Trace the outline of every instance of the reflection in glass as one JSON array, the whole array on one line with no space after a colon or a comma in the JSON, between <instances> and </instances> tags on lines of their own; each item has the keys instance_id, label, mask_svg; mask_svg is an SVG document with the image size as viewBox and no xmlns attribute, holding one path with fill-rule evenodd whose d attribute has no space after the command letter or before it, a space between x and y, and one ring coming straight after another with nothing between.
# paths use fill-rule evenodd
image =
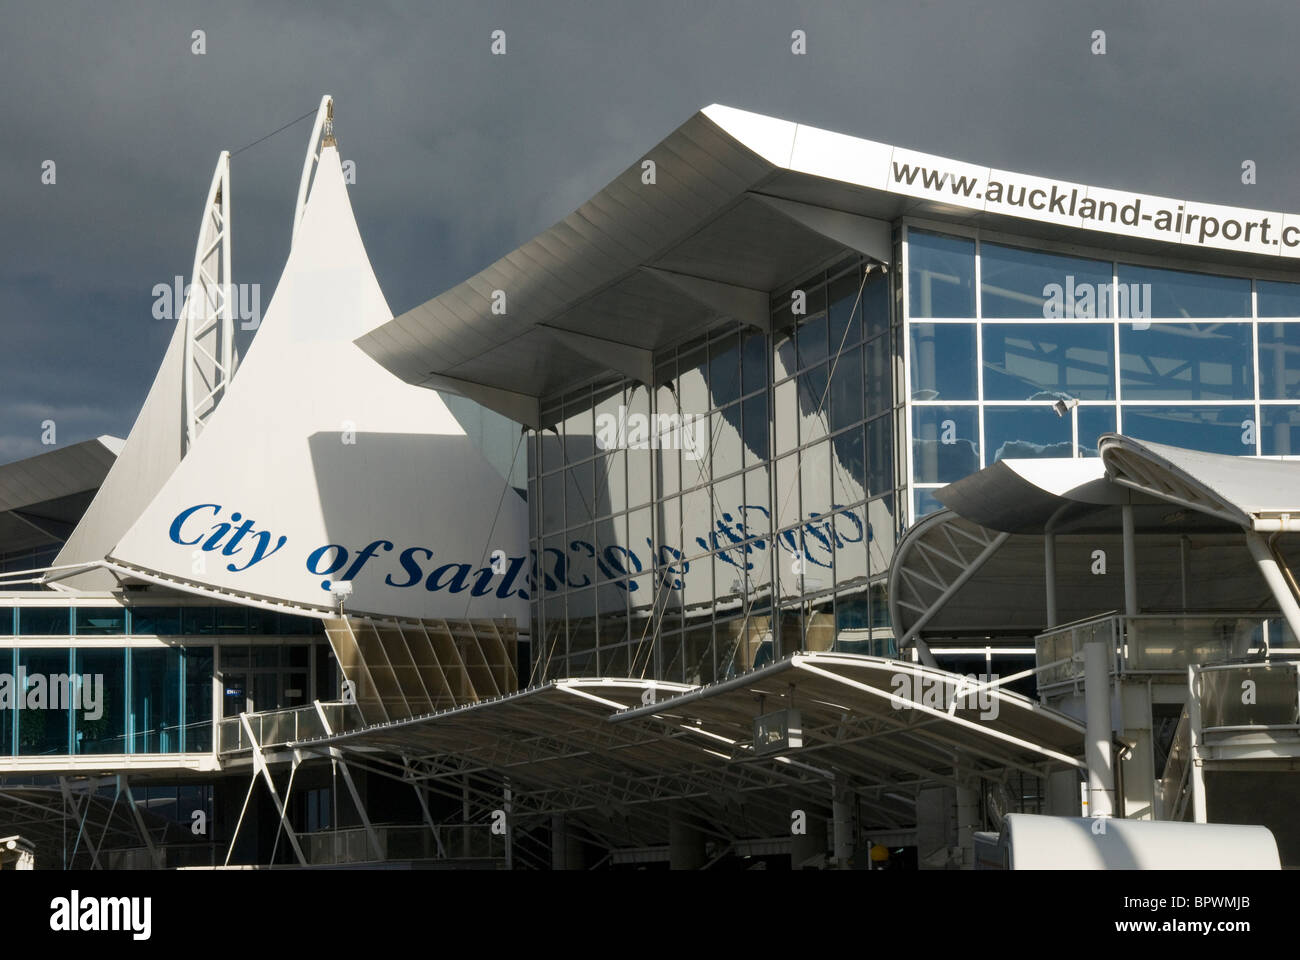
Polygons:
<instances>
[{"instance_id":1,"label":"reflection in glass","mask_svg":"<svg viewBox=\"0 0 1300 960\"><path fill-rule=\"evenodd\" d=\"M1149 324L1120 324L1122 395L1124 399L1182 399L1187 400L1254 399L1252 330L1249 323Z\"/></svg>"},{"instance_id":2,"label":"reflection in glass","mask_svg":"<svg viewBox=\"0 0 1300 960\"><path fill-rule=\"evenodd\" d=\"M1114 406L1082 406L1077 407L1078 439L1078 452L1080 457L1095 457L1099 455L1098 444L1101 434L1116 432L1116 415Z\"/></svg>"},{"instance_id":3,"label":"reflection in glass","mask_svg":"<svg viewBox=\"0 0 1300 960\"><path fill-rule=\"evenodd\" d=\"M883 336L869 342L863 347L864 353L866 407L865 414L868 418L884 412L892 407L893 399L892 395L893 363L890 351L889 336Z\"/></svg>"},{"instance_id":4,"label":"reflection in glass","mask_svg":"<svg viewBox=\"0 0 1300 960\"><path fill-rule=\"evenodd\" d=\"M26 756L63 755L69 754L69 709L72 704L67 690L60 684L51 684L50 678L68 676L71 668L70 649L27 648L18 650L18 670L26 675L25 685L14 690L14 695L24 697L24 709L15 712L18 728L19 755Z\"/></svg>"},{"instance_id":5,"label":"reflection in glass","mask_svg":"<svg viewBox=\"0 0 1300 960\"><path fill-rule=\"evenodd\" d=\"M1028 458L1067 458L1073 456L1072 421L1069 415L1059 416L1051 406L990 406L985 407L985 449L990 462L1005 459Z\"/></svg>"},{"instance_id":6,"label":"reflection in glass","mask_svg":"<svg viewBox=\"0 0 1300 960\"><path fill-rule=\"evenodd\" d=\"M855 347L845 349L832 364L831 387L829 399L831 432L842 429L863 419L863 389L861 351Z\"/></svg>"},{"instance_id":7,"label":"reflection in glass","mask_svg":"<svg viewBox=\"0 0 1300 960\"><path fill-rule=\"evenodd\" d=\"M833 451L832 462L833 498L836 505L847 505L866 498L866 459L862 428L858 427L836 435L831 440Z\"/></svg>"},{"instance_id":8,"label":"reflection in glass","mask_svg":"<svg viewBox=\"0 0 1300 960\"><path fill-rule=\"evenodd\" d=\"M1123 412L1124 434L1139 439L1196 450L1233 455L1246 455L1254 453L1253 434L1254 407L1244 405L1208 406L1125 406Z\"/></svg>"},{"instance_id":9,"label":"reflection in glass","mask_svg":"<svg viewBox=\"0 0 1300 960\"><path fill-rule=\"evenodd\" d=\"M70 607L24 607L17 610L19 631L19 636L65 636L71 633Z\"/></svg>"},{"instance_id":10,"label":"reflection in glass","mask_svg":"<svg viewBox=\"0 0 1300 960\"><path fill-rule=\"evenodd\" d=\"M893 455L893 419L891 414L869 421L866 426L867 460L867 486L869 495L873 496L892 491L894 474Z\"/></svg>"},{"instance_id":11,"label":"reflection in glass","mask_svg":"<svg viewBox=\"0 0 1300 960\"><path fill-rule=\"evenodd\" d=\"M978 415L976 407L940 406L918 406L913 409L913 456L916 482L949 483L979 469Z\"/></svg>"},{"instance_id":12,"label":"reflection in glass","mask_svg":"<svg viewBox=\"0 0 1300 960\"><path fill-rule=\"evenodd\" d=\"M840 277L829 284L829 348L832 353L859 342L862 337L862 311L858 296L861 275L861 271L854 271Z\"/></svg>"},{"instance_id":13,"label":"reflection in glass","mask_svg":"<svg viewBox=\"0 0 1300 960\"><path fill-rule=\"evenodd\" d=\"M800 416L800 430L799 441L802 446L826 436L829 416L826 407L828 393L828 381L829 365L824 363L816 367L805 371L798 376L798 408Z\"/></svg>"},{"instance_id":14,"label":"reflection in glass","mask_svg":"<svg viewBox=\"0 0 1300 960\"><path fill-rule=\"evenodd\" d=\"M944 509L944 505L935 497L936 489L916 488L915 493L915 501L916 505L915 520L919 520L929 514Z\"/></svg>"},{"instance_id":15,"label":"reflection in glass","mask_svg":"<svg viewBox=\"0 0 1300 960\"><path fill-rule=\"evenodd\" d=\"M1259 352L1260 393L1261 399L1300 399L1300 323L1260 322L1258 326Z\"/></svg>"},{"instance_id":16,"label":"reflection in glass","mask_svg":"<svg viewBox=\"0 0 1300 960\"><path fill-rule=\"evenodd\" d=\"M742 392L747 395L764 388L768 379L766 337L760 332L743 337L741 355L742 371Z\"/></svg>"},{"instance_id":17,"label":"reflection in glass","mask_svg":"<svg viewBox=\"0 0 1300 960\"><path fill-rule=\"evenodd\" d=\"M1121 318L1249 318L1251 314L1249 279L1138 266L1120 263L1116 267L1118 309L1117 316Z\"/></svg>"},{"instance_id":18,"label":"reflection in glass","mask_svg":"<svg viewBox=\"0 0 1300 960\"><path fill-rule=\"evenodd\" d=\"M739 398L741 394L740 379L740 355L738 334L729 334L709 344L709 380L711 392L711 407L723 406Z\"/></svg>"},{"instance_id":19,"label":"reflection in glass","mask_svg":"<svg viewBox=\"0 0 1300 960\"><path fill-rule=\"evenodd\" d=\"M910 327L911 349L911 380L912 398L918 400L977 400L975 329L974 324L949 324L911 323Z\"/></svg>"},{"instance_id":20,"label":"reflection in glass","mask_svg":"<svg viewBox=\"0 0 1300 960\"><path fill-rule=\"evenodd\" d=\"M984 323L983 331L984 396L986 400L1019 400L1046 399L1045 394L1093 400L1114 399L1114 338L1112 324L1072 323L1013 324Z\"/></svg>"},{"instance_id":21,"label":"reflection in glass","mask_svg":"<svg viewBox=\"0 0 1300 960\"><path fill-rule=\"evenodd\" d=\"M1022 249L985 242L980 247L982 318L1109 318L1111 274L1111 263Z\"/></svg>"},{"instance_id":22,"label":"reflection in glass","mask_svg":"<svg viewBox=\"0 0 1300 960\"><path fill-rule=\"evenodd\" d=\"M73 650L74 660L73 675L90 677L92 709L85 709L86 697L84 693L73 708L73 732L75 753L82 754L126 754L126 680L125 649L83 649ZM210 722L212 697L210 683L206 690L206 716ZM102 677L102 687L94 682L96 676Z\"/></svg>"},{"instance_id":23,"label":"reflection in glass","mask_svg":"<svg viewBox=\"0 0 1300 960\"><path fill-rule=\"evenodd\" d=\"M1261 280L1256 280L1256 308L1258 317L1300 317L1300 284Z\"/></svg>"},{"instance_id":24,"label":"reflection in glass","mask_svg":"<svg viewBox=\"0 0 1300 960\"><path fill-rule=\"evenodd\" d=\"M1268 456L1293 456L1300 455L1300 406L1263 405L1261 409L1261 454Z\"/></svg>"},{"instance_id":25,"label":"reflection in glass","mask_svg":"<svg viewBox=\"0 0 1300 960\"><path fill-rule=\"evenodd\" d=\"M929 233L913 229L908 232L907 256L908 260L909 306L911 317L973 318L975 314L974 281L975 271L975 242L970 239Z\"/></svg>"}]
</instances>

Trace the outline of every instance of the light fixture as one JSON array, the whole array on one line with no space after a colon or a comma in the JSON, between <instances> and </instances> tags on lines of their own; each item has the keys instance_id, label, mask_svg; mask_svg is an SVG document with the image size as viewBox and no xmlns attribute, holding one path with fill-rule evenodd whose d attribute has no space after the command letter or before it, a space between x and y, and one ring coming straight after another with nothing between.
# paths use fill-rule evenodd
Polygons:
<instances>
[{"instance_id":1,"label":"light fixture","mask_svg":"<svg viewBox=\"0 0 1300 960\"><path fill-rule=\"evenodd\" d=\"M1079 401L1072 397L1062 397L1054 403L1053 408L1058 416L1063 418L1068 413L1078 406Z\"/></svg>"}]
</instances>

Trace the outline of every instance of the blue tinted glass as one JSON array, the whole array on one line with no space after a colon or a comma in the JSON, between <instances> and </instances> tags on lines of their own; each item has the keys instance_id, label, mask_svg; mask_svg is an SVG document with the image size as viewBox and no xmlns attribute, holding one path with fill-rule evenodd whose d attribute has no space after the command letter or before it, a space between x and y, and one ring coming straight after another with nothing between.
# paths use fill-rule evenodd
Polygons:
<instances>
[{"instance_id":1,"label":"blue tinted glass","mask_svg":"<svg viewBox=\"0 0 1300 960\"><path fill-rule=\"evenodd\" d=\"M944 509L944 505L935 497L936 489L915 489L915 495L916 507L914 520L918 520L931 513Z\"/></svg>"},{"instance_id":2,"label":"blue tinted glass","mask_svg":"<svg viewBox=\"0 0 1300 960\"><path fill-rule=\"evenodd\" d=\"M911 380L912 398L919 400L977 400L975 328L974 324L953 324L911 323L910 328L911 350Z\"/></svg>"},{"instance_id":3,"label":"blue tinted glass","mask_svg":"<svg viewBox=\"0 0 1300 960\"><path fill-rule=\"evenodd\" d=\"M1001 459L1034 458L1067 458L1072 456L1072 421L1069 415L1059 417L1053 407L1011 407L985 406L985 449L990 462Z\"/></svg>"},{"instance_id":4,"label":"blue tinted glass","mask_svg":"<svg viewBox=\"0 0 1300 960\"><path fill-rule=\"evenodd\" d=\"M829 284L829 347L832 353L840 349L842 345L848 347L862 339L862 310L858 295L862 275L860 270L840 277Z\"/></svg>"},{"instance_id":5,"label":"blue tinted glass","mask_svg":"<svg viewBox=\"0 0 1300 960\"><path fill-rule=\"evenodd\" d=\"M767 381L767 351L766 336L760 332L744 338L742 349L742 389L746 395L763 388Z\"/></svg>"},{"instance_id":6,"label":"blue tinted glass","mask_svg":"<svg viewBox=\"0 0 1300 960\"><path fill-rule=\"evenodd\" d=\"M181 724L180 703L181 680L179 647L161 649L136 649L131 651L131 705L130 734L133 753L171 753L180 751L179 730Z\"/></svg>"},{"instance_id":7,"label":"blue tinted glass","mask_svg":"<svg viewBox=\"0 0 1300 960\"><path fill-rule=\"evenodd\" d=\"M92 608L82 607L75 610L76 635L91 635L124 634L126 630L126 620L125 609L120 607Z\"/></svg>"},{"instance_id":8,"label":"blue tinted glass","mask_svg":"<svg viewBox=\"0 0 1300 960\"><path fill-rule=\"evenodd\" d=\"M39 649L28 648L18 650L19 671L25 671L27 678L25 709L17 711L19 755L67 755L70 751L70 699L64 686L60 683L51 684L51 678L64 677L71 672L70 649Z\"/></svg>"},{"instance_id":9,"label":"blue tinted glass","mask_svg":"<svg viewBox=\"0 0 1300 960\"><path fill-rule=\"evenodd\" d=\"M798 362L801 369L826 359L827 355L827 319L824 313L803 323L797 328L796 335L798 350Z\"/></svg>"},{"instance_id":10,"label":"blue tinted glass","mask_svg":"<svg viewBox=\"0 0 1300 960\"><path fill-rule=\"evenodd\" d=\"M185 706L184 752L205 752L212 749L212 722L213 712L212 693L213 647L188 646L184 650ZM318 658L323 662L330 663L326 651L318 650ZM321 694L320 699L328 699L327 695Z\"/></svg>"},{"instance_id":11,"label":"blue tinted glass","mask_svg":"<svg viewBox=\"0 0 1300 960\"><path fill-rule=\"evenodd\" d=\"M1116 415L1114 406L1081 406L1077 407L1079 456L1084 457L1098 457L1098 439L1102 434L1116 432Z\"/></svg>"},{"instance_id":12,"label":"blue tinted glass","mask_svg":"<svg viewBox=\"0 0 1300 960\"><path fill-rule=\"evenodd\" d=\"M81 649L74 650L74 674L91 677L91 683L83 688L92 691L88 702L83 692L83 698L73 711L74 737L74 751L79 754L127 754L126 735L126 692L125 651L121 649ZM102 676L102 686L94 681Z\"/></svg>"},{"instance_id":13,"label":"blue tinted glass","mask_svg":"<svg viewBox=\"0 0 1300 960\"><path fill-rule=\"evenodd\" d=\"M1254 419L1253 406L1126 406L1123 412L1123 433L1138 439L1209 452L1240 455L1254 454L1254 443L1243 443L1243 439L1253 440L1254 430L1242 425Z\"/></svg>"},{"instance_id":14,"label":"blue tinted glass","mask_svg":"<svg viewBox=\"0 0 1300 960\"><path fill-rule=\"evenodd\" d=\"M1258 280L1256 284L1257 317L1300 317L1300 284Z\"/></svg>"},{"instance_id":15,"label":"blue tinted glass","mask_svg":"<svg viewBox=\"0 0 1300 960\"><path fill-rule=\"evenodd\" d=\"M767 413L767 393L761 393L742 401L742 424L746 463L751 465L755 462L768 459L769 453L769 419Z\"/></svg>"},{"instance_id":16,"label":"blue tinted glass","mask_svg":"<svg viewBox=\"0 0 1300 960\"><path fill-rule=\"evenodd\" d=\"M1254 399L1252 325L1245 323L1133 323L1120 325L1122 395L1124 399L1183 399L1187 400Z\"/></svg>"},{"instance_id":17,"label":"blue tinted glass","mask_svg":"<svg viewBox=\"0 0 1300 960\"><path fill-rule=\"evenodd\" d=\"M1300 455L1300 406L1270 406L1266 405L1261 407L1261 424L1260 437L1262 454L1268 456L1289 456Z\"/></svg>"},{"instance_id":18,"label":"blue tinted glass","mask_svg":"<svg viewBox=\"0 0 1300 960\"><path fill-rule=\"evenodd\" d=\"M884 416L868 422L866 429L867 459L867 474L868 496L875 496L892 491L894 483L892 417Z\"/></svg>"},{"instance_id":19,"label":"blue tinted glass","mask_svg":"<svg viewBox=\"0 0 1300 960\"><path fill-rule=\"evenodd\" d=\"M1130 265L1120 263L1117 267L1117 316L1121 318L1177 318L1251 317L1250 281L1245 279Z\"/></svg>"},{"instance_id":20,"label":"blue tinted glass","mask_svg":"<svg viewBox=\"0 0 1300 960\"><path fill-rule=\"evenodd\" d=\"M975 314L974 281L975 269L975 243L969 239L910 230L908 237L908 272L910 317L974 318Z\"/></svg>"},{"instance_id":21,"label":"blue tinted glass","mask_svg":"<svg viewBox=\"0 0 1300 960\"><path fill-rule=\"evenodd\" d=\"M886 336L870 341L864 345L864 369L866 400L866 415L870 417L883 412L892 406L892 362L889 343L890 338Z\"/></svg>"},{"instance_id":22,"label":"blue tinted glass","mask_svg":"<svg viewBox=\"0 0 1300 960\"><path fill-rule=\"evenodd\" d=\"M986 323L983 329L984 394L985 400L1021 400L1055 398L1061 396L1092 400L1114 399L1113 357L1114 351L1113 325L1080 323L1006 324Z\"/></svg>"},{"instance_id":23,"label":"blue tinted glass","mask_svg":"<svg viewBox=\"0 0 1300 960\"><path fill-rule=\"evenodd\" d=\"M834 506L844 506L865 498L866 490L866 461L862 428L858 427L839 434L832 438L833 458L832 464L833 502Z\"/></svg>"},{"instance_id":24,"label":"blue tinted glass","mask_svg":"<svg viewBox=\"0 0 1300 960\"><path fill-rule=\"evenodd\" d=\"M713 407L725 406L740 396L740 359L738 337L733 334L709 345L709 379Z\"/></svg>"},{"instance_id":25,"label":"blue tinted glass","mask_svg":"<svg viewBox=\"0 0 1300 960\"><path fill-rule=\"evenodd\" d=\"M887 274L877 269L869 277L862 294L862 311L865 323L864 337L869 338L883 333L888 330L890 322L889 285Z\"/></svg>"},{"instance_id":26,"label":"blue tinted glass","mask_svg":"<svg viewBox=\"0 0 1300 960\"><path fill-rule=\"evenodd\" d=\"M1258 326L1259 354L1260 395L1262 399L1287 399L1300 398L1300 323L1260 322Z\"/></svg>"},{"instance_id":27,"label":"blue tinted glass","mask_svg":"<svg viewBox=\"0 0 1300 960\"><path fill-rule=\"evenodd\" d=\"M857 347L845 349L831 365L833 369L830 392L831 431L836 431L863 420L863 387L861 350Z\"/></svg>"},{"instance_id":28,"label":"blue tinted glass","mask_svg":"<svg viewBox=\"0 0 1300 960\"><path fill-rule=\"evenodd\" d=\"M0 636L11 636L14 631L14 621L16 612L14 608L6 608L0 607ZM0 672L4 672L2 653L0 650Z\"/></svg>"},{"instance_id":29,"label":"blue tinted glass","mask_svg":"<svg viewBox=\"0 0 1300 960\"><path fill-rule=\"evenodd\" d=\"M174 607L132 607L131 612L131 632L135 635L151 635L166 636L181 634L181 609Z\"/></svg>"},{"instance_id":30,"label":"blue tinted glass","mask_svg":"<svg viewBox=\"0 0 1300 960\"><path fill-rule=\"evenodd\" d=\"M1109 263L985 243L981 247L981 302L983 318L1039 318L1044 319L1108 317L1112 271Z\"/></svg>"},{"instance_id":31,"label":"blue tinted glass","mask_svg":"<svg viewBox=\"0 0 1300 960\"><path fill-rule=\"evenodd\" d=\"M913 454L915 473L914 480L919 483L949 483L978 470L979 465L978 416L976 407L936 406L915 406L913 410Z\"/></svg>"},{"instance_id":32,"label":"blue tinted glass","mask_svg":"<svg viewBox=\"0 0 1300 960\"><path fill-rule=\"evenodd\" d=\"M18 609L19 636L44 636L69 635L71 630L70 610L66 607L26 607Z\"/></svg>"}]
</instances>

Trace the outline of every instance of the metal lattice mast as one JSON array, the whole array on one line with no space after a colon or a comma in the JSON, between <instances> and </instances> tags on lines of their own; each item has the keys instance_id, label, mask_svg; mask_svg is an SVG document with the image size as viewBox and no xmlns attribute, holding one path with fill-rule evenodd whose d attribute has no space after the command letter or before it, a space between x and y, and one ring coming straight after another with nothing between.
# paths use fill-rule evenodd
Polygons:
<instances>
[{"instance_id":1,"label":"metal lattice mast","mask_svg":"<svg viewBox=\"0 0 1300 960\"><path fill-rule=\"evenodd\" d=\"M234 371L234 326L231 275L231 233L230 154L224 150L219 157L202 215L189 290L183 308L186 327L184 346L182 403L183 419L182 456L192 447L205 422L222 398Z\"/></svg>"}]
</instances>

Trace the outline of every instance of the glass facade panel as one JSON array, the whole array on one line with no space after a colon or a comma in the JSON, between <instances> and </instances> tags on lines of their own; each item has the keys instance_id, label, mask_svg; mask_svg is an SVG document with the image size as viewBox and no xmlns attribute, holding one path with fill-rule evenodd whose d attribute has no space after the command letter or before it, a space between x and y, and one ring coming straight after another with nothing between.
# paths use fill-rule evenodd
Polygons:
<instances>
[{"instance_id":1,"label":"glass facade panel","mask_svg":"<svg viewBox=\"0 0 1300 960\"><path fill-rule=\"evenodd\" d=\"M126 610L121 607L106 607L100 608L80 607L74 609L76 635L120 635L126 633Z\"/></svg>"},{"instance_id":2,"label":"glass facade panel","mask_svg":"<svg viewBox=\"0 0 1300 960\"><path fill-rule=\"evenodd\" d=\"M1300 399L1300 323L1262 322L1258 324L1260 399Z\"/></svg>"},{"instance_id":3,"label":"glass facade panel","mask_svg":"<svg viewBox=\"0 0 1300 960\"><path fill-rule=\"evenodd\" d=\"M67 607L52 607L22 607L17 610L18 622L18 631L20 636L66 636L71 634L71 610Z\"/></svg>"},{"instance_id":4,"label":"glass facade panel","mask_svg":"<svg viewBox=\"0 0 1300 960\"><path fill-rule=\"evenodd\" d=\"M1114 337L1112 324L1080 323L1005 324L986 322L983 326L983 387L985 400L1027 400L1063 397L1092 400L1114 400Z\"/></svg>"},{"instance_id":5,"label":"glass facade panel","mask_svg":"<svg viewBox=\"0 0 1300 960\"><path fill-rule=\"evenodd\" d=\"M1123 411L1123 433L1138 439L1209 452L1236 455L1254 454L1254 408L1250 406L1126 406Z\"/></svg>"},{"instance_id":6,"label":"glass facade panel","mask_svg":"<svg viewBox=\"0 0 1300 960\"><path fill-rule=\"evenodd\" d=\"M1098 444L1100 435L1116 431L1116 414L1114 406L1082 406L1077 407L1078 437L1078 456L1083 457L1092 457L1099 456Z\"/></svg>"},{"instance_id":7,"label":"glass facade panel","mask_svg":"<svg viewBox=\"0 0 1300 960\"><path fill-rule=\"evenodd\" d=\"M1125 400L1179 399L1198 400L1253 399L1254 393L1252 329L1248 323L1214 323L1192 324L1162 323L1126 323L1120 325L1122 396Z\"/></svg>"},{"instance_id":8,"label":"glass facade panel","mask_svg":"<svg viewBox=\"0 0 1300 960\"><path fill-rule=\"evenodd\" d=\"M1260 431L1261 453L1267 456L1293 456L1300 455L1300 406L1284 405L1266 405L1261 407L1261 427Z\"/></svg>"},{"instance_id":9,"label":"glass facade panel","mask_svg":"<svg viewBox=\"0 0 1300 960\"><path fill-rule=\"evenodd\" d=\"M984 242L980 247L981 291L981 314L983 318L1024 318L1028 319L1067 318L1104 318L1110 316L1109 290L1113 279L1110 262L1084 259Z\"/></svg>"},{"instance_id":10,"label":"glass facade panel","mask_svg":"<svg viewBox=\"0 0 1300 960\"><path fill-rule=\"evenodd\" d=\"M182 721L180 706L181 682L181 650L173 647L162 649L137 649L131 651L131 702L128 732L132 753L173 753L180 751L180 729Z\"/></svg>"},{"instance_id":11,"label":"glass facade panel","mask_svg":"<svg viewBox=\"0 0 1300 960\"><path fill-rule=\"evenodd\" d=\"M1050 458L1067 458L1073 455L1072 421L1069 415L1061 416L1050 406L986 406L984 423L986 455L990 463L1001 459Z\"/></svg>"},{"instance_id":12,"label":"glass facade panel","mask_svg":"<svg viewBox=\"0 0 1300 960\"><path fill-rule=\"evenodd\" d=\"M81 690L79 701L72 709L74 749L77 754L127 754L126 725L126 651L122 649L80 649L73 650L73 673L78 679ZM211 704L209 691L208 712L210 716Z\"/></svg>"},{"instance_id":13,"label":"glass facade panel","mask_svg":"<svg viewBox=\"0 0 1300 960\"><path fill-rule=\"evenodd\" d=\"M1256 283L1256 308L1258 317L1275 317L1300 318L1300 283L1293 283L1259 280Z\"/></svg>"},{"instance_id":14,"label":"glass facade panel","mask_svg":"<svg viewBox=\"0 0 1300 960\"><path fill-rule=\"evenodd\" d=\"M980 455L978 421L978 409L973 406L926 406L913 407L913 457L916 482L924 483L948 483L974 472L980 468Z\"/></svg>"},{"instance_id":15,"label":"glass facade panel","mask_svg":"<svg viewBox=\"0 0 1300 960\"><path fill-rule=\"evenodd\" d=\"M1116 294L1119 318L1177 319L1184 318L1249 318L1251 314L1251 281L1245 278L1219 276L1120 263L1116 269L1117 281Z\"/></svg>"},{"instance_id":16,"label":"glass facade panel","mask_svg":"<svg viewBox=\"0 0 1300 960\"><path fill-rule=\"evenodd\" d=\"M66 755L70 753L72 692L70 688L71 652L68 648L58 649L26 648L17 650L18 672L15 685L15 695L22 698L22 709L16 711L18 750L20 756Z\"/></svg>"},{"instance_id":17,"label":"glass facade panel","mask_svg":"<svg viewBox=\"0 0 1300 960\"><path fill-rule=\"evenodd\" d=\"M975 324L962 324L912 323L911 328L911 388L913 400L977 400Z\"/></svg>"},{"instance_id":18,"label":"glass facade panel","mask_svg":"<svg viewBox=\"0 0 1300 960\"><path fill-rule=\"evenodd\" d=\"M907 251L910 317L971 318L975 317L975 242L969 239L914 230L909 230Z\"/></svg>"}]
</instances>

